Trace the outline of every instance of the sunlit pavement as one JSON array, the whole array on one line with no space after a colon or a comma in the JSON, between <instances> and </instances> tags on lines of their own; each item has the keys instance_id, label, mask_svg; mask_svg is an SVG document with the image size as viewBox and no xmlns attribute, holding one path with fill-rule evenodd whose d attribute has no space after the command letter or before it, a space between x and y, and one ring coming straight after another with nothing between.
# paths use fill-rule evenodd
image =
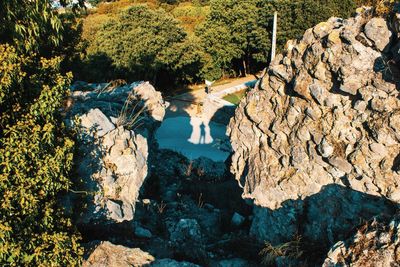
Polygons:
<instances>
[{"instance_id":1,"label":"sunlit pavement","mask_svg":"<svg viewBox=\"0 0 400 267\"><path fill-rule=\"evenodd\" d=\"M215 161L225 161L230 153L227 149L226 145L229 141L226 135L226 125L213 121L213 117L225 106L232 106L232 104L222 99L225 91L230 92L241 89L245 84L255 82L253 78L249 77L231 83L213 88L212 94L206 94L204 89L184 94L176 97L171 101L167 111L166 117L155 135L161 149L170 149L181 153L190 159L195 159L203 156L211 159Z\"/></svg>"}]
</instances>

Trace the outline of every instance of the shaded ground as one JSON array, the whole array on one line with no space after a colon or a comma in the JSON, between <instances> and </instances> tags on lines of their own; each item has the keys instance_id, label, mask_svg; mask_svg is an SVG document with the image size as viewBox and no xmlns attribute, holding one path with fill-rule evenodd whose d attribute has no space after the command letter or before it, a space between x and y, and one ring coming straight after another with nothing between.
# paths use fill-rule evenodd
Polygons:
<instances>
[{"instance_id":1,"label":"shaded ground","mask_svg":"<svg viewBox=\"0 0 400 267\"><path fill-rule=\"evenodd\" d=\"M160 127L157 131L156 136L160 149L170 149L181 153L192 160L203 156L211 159L215 161L224 161L228 158L230 151L229 141L226 135L226 126L212 121L209 122L205 125L201 118L184 116L165 119Z\"/></svg>"}]
</instances>

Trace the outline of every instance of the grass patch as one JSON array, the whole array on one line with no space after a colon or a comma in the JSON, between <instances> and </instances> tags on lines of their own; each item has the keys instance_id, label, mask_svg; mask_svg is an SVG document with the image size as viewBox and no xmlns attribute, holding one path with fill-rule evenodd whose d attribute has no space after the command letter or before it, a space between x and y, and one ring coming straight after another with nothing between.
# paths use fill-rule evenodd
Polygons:
<instances>
[{"instance_id":1,"label":"grass patch","mask_svg":"<svg viewBox=\"0 0 400 267\"><path fill-rule=\"evenodd\" d=\"M241 99L245 97L247 90L248 89L246 89L233 93L234 94L229 94L223 97L223 99L235 105L238 105L240 103Z\"/></svg>"}]
</instances>

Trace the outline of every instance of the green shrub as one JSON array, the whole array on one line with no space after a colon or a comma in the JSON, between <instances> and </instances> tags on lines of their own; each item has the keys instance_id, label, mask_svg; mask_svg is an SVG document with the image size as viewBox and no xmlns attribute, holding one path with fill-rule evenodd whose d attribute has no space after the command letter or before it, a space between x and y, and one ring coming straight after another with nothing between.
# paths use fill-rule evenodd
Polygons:
<instances>
[{"instance_id":1,"label":"green shrub","mask_svg":"<svg viewBox=\"0 0 400 267\"><path fill-rule=\"evenodd\" d=\"M15 48L8 45L0 45L0 59L2 63L0 67L0 108L2 112L0 116L1 125L0 140L0 265L23 266L75 266L80 264L82 252L78 242L79 238L71 224L70 220L65 216L57 201L68 189L70 185L68 174L72 166L74 142L66 134L60 118L57 114L67 93L67 89L71 80L71 74L64 76L58 73L59 69L60 58L49 59L21 56L17 53Z\"/></svg>"},{"instance_id":2,"label":"green shrub","mask_svg":"<svg viewBox=\"0 0 400 267\"><path fill-rule=\"evenodd\" d=\"M196 80L201 64L201 57L193 49L199 47L189 41L184 30L172 16L161 9L154 10L145 5L135 5L121 11L116 15L109 19L96 31L95 36L89 43L87 50L87 56L84 62L86 66L100 66L96 61L106 62L110 62L113 78L121 78L132 81L137 80L149 80L158 85L162 85L171 84L179 82L191 82ZM96 75L96 70L92 76L88 77L91 81L93 76L98 77L103 77L103 80L109 78L108 74L99 71L100 75Z\"/></svg>"}]
</instances>

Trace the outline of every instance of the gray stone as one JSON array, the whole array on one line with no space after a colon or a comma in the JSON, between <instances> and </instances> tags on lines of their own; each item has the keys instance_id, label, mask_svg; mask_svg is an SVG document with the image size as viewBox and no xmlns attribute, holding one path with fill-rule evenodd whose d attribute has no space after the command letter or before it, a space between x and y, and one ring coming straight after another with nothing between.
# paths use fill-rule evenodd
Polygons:
<instances>
[{"instance_id":1,"label":"gray stone","mask_svg":"<svg viewBox=\"0 0 400 267\"><path fill-rule=\"evenodd\" d=\"M346 93L353 94L351 95L356 95L358 91L363 85L360 79L360 77L356 76L352 76L345 79L340 87L340 90Z\"/></svg>"},{"instance_id":2,"label":"gray stone","mask_svg":"<svg viewBox=\"0 0 400 267\"><path fill-rule=\"evenodd\" d=\"M159 122L163 121L163 119L165 115L165 110L167 106L162 97L160 92L156 91L154 87L148 82L144 82L138 86L133 89L133 93L134 97L141 100L145 102L146 109L154 120Z\"/></svg>"},{"instance_id":3,"label":"gray stone","mask_svg":"<svg viewBox=\"0 0 400 267\"><path fill-rule=\"evenodd\" d=\"M232 225L236 227L239 227L240 226L244 223L245 219L243 216L235 212L232 217L231 222Z\"/></svg>"},{"instance_id":4,"label":"gray stone","mask_svg":"<svg viewBox=\"0 0 400 267\"><path fill-rule=\"evenodd\" d=\"M104 223L128 221L133 219L140 188L148 174L149 146L152 142L151 138L147 139L142 135L152 132L158 125L153 122L161 118L163 105L161 95L148 83L134 83L130 85L110 88L110 84L90 85L78 85L73 88L73 104L67 114L66 122L70 127L74 126L76 115L80 118L80 125L75 125L79 128L78 152L76 158L77 174L82 181L82 187L78 190L90 192L84 200L82 214L78 219L79 223L90 225L94 223ZM128 126L122 124L117 127L111 121L120 124L120 115L125 103L132 103L136 101L139 105L143 105L148 112L155 110L156 117L150 119L147 113L140 114L142 120L148 122L141 128L134 131L130 130ZM76 91L83 89L88 91Z\"/></svg>"},{"instance_id":5,"label":"gray stone","mask_svg":"<svg viewBox=\"0 0 400 267\"><path fill-rule=\"evenodd\" d=\"M328 161L330 164L339 170L342 171L347 174L351 172L353 168L351 164L347 161L341 158L337 157L332 157L334 158L330 158Z\"/></svg>"},{"instance_id":6,"label":"gray stone","mask_svg":"<svg viewBox=\"0 0 400 267\"><path fill-rule=\"evenodd\" d=\"M147 229L143 228L139 226L135 227L134 233L137 237L142 238L152 238L152 233Z\"/></svg>"},{"instance_id":7,"label":"gray stone","mask_svg":"<svg viewBox=\"0 0 400 267\"><path fill-rule=\"evenodd\" d=\"M170 233L170 240L176 243L185 242L201 242L202 240L202 236L200 227L198 223L195 219L180 219L180 221L173 227L169 229L168 229Z\"/></svg>"},{"instance_id":8,"label":"gray stone","mask_svg":"<svg viewBox=\"0 0 400 267\"><path fill-rule=\"evenodd\" d=\"M86 128L87 131L93 131L98 137L102 137L103 136L110 131L116 128L115 127L115 126L99 109L95 108L96 109L92 109L87 113L85 114L80 117L81 125L82 127Z\"/></svg>"},{"instance_id":9,"label":"gray stone","mask_svg":"<svg viewBox=\"0 0 400 267\"><path fill-rule=\"evenodd\" d=\"M385 146L381 144L377 143L373 143L369 145L371 146L370 147L371 151L382 157L385 157L387 154L387 150Z\"/></svg>"},{"instance_id":10,"label":"gray stone","mask_svg":"<svg viewBox=\"0 0 400 267\"><path fill-rule=\"evenodd\" d=\"M354 108L354 109L360 111L360 112L364 112L365 111L367 107L367 103L364 101L359 100L355 103Z\"/></svg>"},{"instance_id":11,"label":"gray stone","mask_svg":"<svg viewBox=\"0 0 400 267\"><path fill-rule=\"evenodd\" d=\"M313 28L313 32L316 38L320 39L326 36L332 31L334 26L332 23L328 22L322 22L318 24Z\"/></svg>"}]
</instances>

